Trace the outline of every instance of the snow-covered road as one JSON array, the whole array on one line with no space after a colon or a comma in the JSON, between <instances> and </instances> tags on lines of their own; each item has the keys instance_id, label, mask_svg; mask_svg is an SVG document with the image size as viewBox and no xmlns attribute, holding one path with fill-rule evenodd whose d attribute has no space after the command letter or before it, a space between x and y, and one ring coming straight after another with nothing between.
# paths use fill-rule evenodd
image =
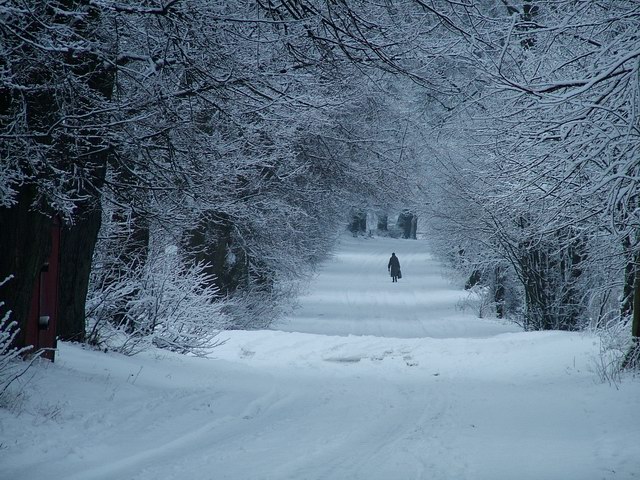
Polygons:
<instances>
[{"instance_id":1,"label":"snow-covered road","mask_svg":"<svg viewBox=\"0 0 640 480\"><path fill-rule=\"evenodd\" d=\"M424 242L383 239L345 239L335 257L325 265L301 301L300 311L270 331L227 332L228 341L205 360L152 351L130 358L87 350L63 343L56 364L37 367L25 399L11 412L0 410L0 480L184 480L348 480L567 480L636 479L640 473L640 421L637 415L640 381L629 379L616 388L598 382L591 369L598 347L597 339L588 335L556 332L523 333L499 322L475 318L457 307L465 293L441 275L442 267L427 254ZM386 275L386 263L392 250L400 256L404 278L396 286Z\"/></svg>"},{"instance_id":2,"label":"snow-covered road","mask_svg":"<svg viewBox=\"0 0 640 480\"><path fill-rule=\"evenodd\" d=\"M319 276L309 286L308 293L300 299L300 307L292 317L281 322L275 328L287 331L340 335L370 335L399 338L429 337L436 338L459 337L486 337L502 333L520 331L516 326L492 321L477 321L477 311L461 311L461 307L474 301L475 297L450 281L450 273L429 253L427 244L423 241L401 240L386 238L353 238L344 236L339 249L330 261L321 267ZM387 264L392 252L396 253L401 263L403 278L396 283L392 283L387 270Z\"/></svg>"}]
</instances>

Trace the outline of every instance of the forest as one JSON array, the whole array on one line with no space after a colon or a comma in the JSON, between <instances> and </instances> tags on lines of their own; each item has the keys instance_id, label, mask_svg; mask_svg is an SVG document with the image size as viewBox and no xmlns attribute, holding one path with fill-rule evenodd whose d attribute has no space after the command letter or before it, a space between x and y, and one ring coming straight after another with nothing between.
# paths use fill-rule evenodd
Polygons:
<instances>
[{"instance_id":1,"label":"forest","mask_svg":"<svg viewBox=\"0 0 640 480\"><path fill-rule=\"evenodd\" d=\"M399 216L402 229L419 219L438 256L469 278L468 287L481 293L492 315L513 321L528 331L610 329L624 332L620 368L638 368L640 347L640 2L625 0L8 0L0 2L0 368L3 383L13 379L12 360L30 349L24 332L38 278L52 250L52 231L59 232L59 281L56 338L134 354L150 345L181 353L197 353L216 344L220 330L265 328L285 309L297 286L327 256L339 234L350 224L353 231L388 230L387 219ZM377 223L361 225L368 213Z\"/></svg>"}]
</instances>

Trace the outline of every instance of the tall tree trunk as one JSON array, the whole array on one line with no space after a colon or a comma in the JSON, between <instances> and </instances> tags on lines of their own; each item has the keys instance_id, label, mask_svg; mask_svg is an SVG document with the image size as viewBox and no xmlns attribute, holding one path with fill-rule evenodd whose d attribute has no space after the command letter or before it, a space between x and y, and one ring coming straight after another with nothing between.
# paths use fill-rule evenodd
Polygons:
<instances>
[{"instance_id":1,"label":"tall tree trunk","mask_svg":"<svg viewBox=\"0 0 640 480\"><path fill-rule=\"evenodd\" d=\"M552 243L541 242L536 239L523 241L520 246L521 256L518 260L519 274L525 290L526 313L525 324L528 329L537 330L546 330L555 329L572 331L577 329L584 316L584 307L579 282L582 275L583 263L587 257L585 239L575 236L575 232L568 230L559 233Z\"/></svg>"},{"instance_id":2,"label":"tall tree trunk","mask_svg":"<svg viewBox=\"0 0 640 480\"><path fill-rule=\"evenodd\" d=\"M17 345L24 346L27 321L36 278L49 254L53 222L50 210L39 199L38 183L39 178L31 173L35 177L32 184L26 178L23 184L16 188L17 192L14 204L4 208L0 207L0 281L12 276L0 289L0 302L4 302L4 308L11 311L12 319L17 321L20 332L16 339ZM57 108L46 85L41 84L42 80L38 67L34 65L33 84L37 87L30 91L14 91L9 87L0 89L0 120L3 133L7 131L6 122L11 121L19 113L24 115L28 128L35 132L46 132L57 119L55 115ZM8 154L4 147L4 141L0 141L0 159L10 155L18 162L23 162L22 168L29 169L30 155L29 148L37 149L40 144L46 149L51 147L52 140L49 134L42 134L31 145L16 147ZM28 46L15 48L19 55L28 55L32 53Z\"/></svg>"},{"instance_id":3,"label":"tall tree trunk","mask_svg":"<svg viewBox=\"0 0 640 480\"><path fill-rule=\"evenodd\" d=\"M78 202L74 223L63 228L61 239L61 266L59 280L59 319L57 331L61 339L79 341L84 341L86 328L86 299L88 291L93 255L97 241L102 219L101 198L101 190L104 184L108 161L112 152L104 143L102 129L90 127L77 131L85 140L87 149L82 160L74 158L73 163L77 162L86 172L90 182L86 182L79 192L79 196L88 198ZM106 102L112 98L116 78L114 69L104 65L104 60L90 53L85 56L81 55L68 63L75 65L73 69L74 74L81 78L85 78L89 88L100 95ZM80 32L90 31L100 23L100 8L93 8L83 21L75 26ZM77 107L82 114L86 107L80 102ZM66 0L69 5L76 4L78 0Z\"/></svg>"},{"instance_id":4,"label":"tall tree trunk","mask_svg":"<svg viewBox=\"0 0 640 480\"><path fill-rule=\"evenodd\" d=\"M353 234L355 236L360 233L365 233L367 228L366 223L366 216L367 218L366 212L360 211L353 214L351 223L349 229Z\"/></svg>"},{"instance_id":5,"label":"tall tree trunk","mask_svg":"<svg viewBox=\"0 0 640 480\"><path fill-rule=\"evenodd\" d=\"M233 222L225 213L210 212L205 214L196 227L186 232L183 238L183 249L185 258L190 264L203 263L208 265L206 272L214 276L214 283L219 288L221 293L227 295L232 294L242 285L246 285L249 278L249 257L240 249L233 246ZM232 261L230 254L234 257Z\"/></svg>"},{"instance_id":6,"label":"tall tree trunk","mask_svg":"<svg viewBox=\"0 0 640 480\"><path fill-rule=\"evenodd\" d=\"M633 336L637 344L640 340L640 252L636 256L635 280L634 283L633 309L632 332L632 338Z\"/></svg>"},{"instance_id":7,"label":"tall tree trunk","mask_svg":"<svg viewBox=\"0 0 640 480\"><path fill-rule=\"evenodd\" d=\"M377 229L381 231L387 231L388 229L388 215L384 214L380 214L378 217L377 224Z\"/></svg>"},{"instance_id":8,"label":"tall tree trunk","mask_svg":"<svg viewBox=\"0 0 640 480\"><path fill-rule=\"evenodd\" d=\"M628 317L634 314L634 288L635 278L637 270L632 251L631 239L629 235L627 235L622 239L623 252L626 259L626 263L624 273L624 282L622 298L620 308L621 317Z\"/></svg>"},{"instance_id":9,"label":"tall tree trunk","mask_svg":"<svg viewBox=\"0 0 640 480\"><path fill-rule=\"evenodd\" d=\"M640 252L637 252L634 256L635 263L634 270L635 272L633 290L632 324L631 328L632 344L623 361L622 368L632 368L636 369L640 368Z\"/></svg>"},{"instance_id":10,"label":"tall tree trunk","mask_svg":"<svg viewBox=\"0 0 640 480\"><path fill-rule=\"evenodd\" d=\"M560 268L562 283L560 286L562 293L560 300L558 316L558 322L561 329L568 330L577 330L584 319L585 311L579 286L579 282L582 276L584 263L587 259L587 251L585 239L572 235L570 231L570 242L566 251L562 253L563 257L560 263Z\"/></svg>"},{"instance_id":11,"label":"tall tree trunk","mask_svg":"<svg viewBox=\"0 0 640 480\"><path fill-rule=\"evenodd\" d=\"M526 308L525 313L525 328L528 330L547 330L556 328L556 323L551 311L550 312L551 303L549 298L551 286L548 277L549 273L547 253L544 249L545 248L527 241L523 246L523 255L520 259L521 276L523 281Z\"/></svg>"},{"instance_id":12,"label":"tall tree trunk","mask_svg":"<svg viewBox=\"0 0 640 480\"><path fill-rule=\"evenodd\" d=\"M116 236L109 243L112 251L107 252L109 265L108 269L113 281L119 281L123 278L129 278L133 280L143 274L142 269L146 264L149 252L150 231L148 219L136 211L124 212L118 209L111 220L118 224ZM136 287L132 292L120 299L114 307L115 311L112 320L115 325L123 326L128 333L132 333L140 328L129 314L129 303L140 293Z\"/></svg>"},{"instance_id":13,"label":"tall tree trunk","mask_svg":"<svg viewBox=\"0 0 640 480\"><path fill-rule=\"evenodd\" d=\"M505 284L504 286L506 280L503 267L497 266L494 271L494 299L496 310L497 318L504 318L506 313L505 310Z\"/></svg>"},{"instance_id":14,"label":"tall tree trunk","mask_svg":"<svg viewBox=\"0 0 640 480\"><path fill-rule=\"evenodd\" d=\"M0 301L4 302L4 311L10 310L12 319L17 322L20 332L16 340L18 345L24 345L27 320L35 281L49 253L51 238L52 218L40 212L33 204L37 194L37 189L35 185L25 185L20 190L17 196L15 204L9 208L0 208L0 281L13 277L0 288Z\"/></svg>"},{"instance_id":15,"label":"tall tree trunk","mask_svg":"<svg viewBox=\"0 0 640 480\"><path fill-rule=\"evenodd\" d=\"M417 215L413 214L412 217L411 221L410 236L411 239L417 239L417 223L418 219Z\"/></svg>"},{"instance_id":16,"label":"tall tree trunk","mask_svg":"<svg viewBox=\"0 0 640 480\"><path fill-rule=\"evenodd\" d=\"M399 216L397 222L398 227L402 229L403 233L403 238L408 239L413 238L411 239L416 239L417 221L417 216L405 209Z\"/></svg>"},{"instance_id":17,"label":"tall tree trunk","mask_svg":"<svg viewBox=\"0 0 640 480\"><path fill-rule=\"evenodd\" d=\"M85 315L86 299L87 295L93 255L101 223L102 211L96 206L84 206L78 214L74 225L63 228L61 242L61 260L59 298L59 318L57 332L59 337L64 340L77 341L84 341L86 328Z\"/></svg>"}]
</instances>

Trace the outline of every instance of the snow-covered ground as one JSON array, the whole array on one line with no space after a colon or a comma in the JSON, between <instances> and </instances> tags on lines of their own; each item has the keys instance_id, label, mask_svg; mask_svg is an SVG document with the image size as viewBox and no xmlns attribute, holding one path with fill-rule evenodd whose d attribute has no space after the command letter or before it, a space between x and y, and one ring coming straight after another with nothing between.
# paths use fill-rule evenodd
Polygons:
<instances>
[{"instance_id":1,"label":"snow-covered ground","mask_svg":"<svg viewBox=\"0 0 640 480\"><path fill-rule=\"evenodd\" d=\"M585 334L554 332L525 333L494 320L479 319L457 308L467 295L441 275L443 268L427 254L425 241L344 238L340 249L312 282L297 314L274 327L281 330L224 332L228 341L208 358L193 358L156 351L129 357L92 351L77 345L61 344L55 364L39 364L20 404L11 411L0 410L0 480L160 480L173 479L218 480L290 479L365 480L588 480L640 478L640 382L630 377L616 387L601 383L591 367L600 347L596 338ZM386 263L392 250L400 257L404 278L395 285L386 274Z\"/></svg>"}]
</instances>

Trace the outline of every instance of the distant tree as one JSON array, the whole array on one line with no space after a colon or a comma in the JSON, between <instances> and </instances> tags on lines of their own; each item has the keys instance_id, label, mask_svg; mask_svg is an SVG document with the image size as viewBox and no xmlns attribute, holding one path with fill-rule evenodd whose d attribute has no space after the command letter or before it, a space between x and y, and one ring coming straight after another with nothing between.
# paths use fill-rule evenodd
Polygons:
<instances>
[{"instance_id":1,"label":"distant tree","mask_svg":"<svg viewBox=\"0 0 640 480\"><path fill-rule=\"evenodd\" d=\"M416 239L417 223L417 215L408 210L403 210L399 215L397 221L398 227L402 230L403 234L403 238L408 239Z\"/></svg>"},{"instance_id":2,"label":"distant tree","mask_svg":"<svg viewBox=\"0 0 640 480\"><path fill-rule=\"evenodd\" d=\"M379 214L377 218L377 229L381 231L387 231L388 229L388 215L386 214Z\"/></svg>"},{"instance_id":3,"label":"distant tree","mask_svg":"<svg viewBox=\"0 0 640 480\"><path fill-rule=\"evenodd\" d=\"M440 227L450 218L446 231L455 235L465 247L465 257L478 259L476 265L509 261L510 269L520 280L526 325L532 328L580 328L589 316L585 309L598 297L605 303L617 286L612 273L626 271L623 310L629 313L633 257L638 247L633 231L637 230L637 163L632 160L639 139L633 121L637 107L637 50L633 45L638 32L637 13L629 2L609 2L606 6L591 2L553 2L541 1L495 3L493 24L476 15L475 37L467 37L471 62L466 64L475 73L467 89L473 101L467 103L463 115L451 115L440 133L438 144L454 148L453 165L439 161L433 168L440 195L457 207L431 204ZM600 318L608 307L603 303L594 310L593 318ZM465 21L459 16L454 25L464 31ZM597 278L608 279L606 287Z\"/></svg>"}]
</instances>

